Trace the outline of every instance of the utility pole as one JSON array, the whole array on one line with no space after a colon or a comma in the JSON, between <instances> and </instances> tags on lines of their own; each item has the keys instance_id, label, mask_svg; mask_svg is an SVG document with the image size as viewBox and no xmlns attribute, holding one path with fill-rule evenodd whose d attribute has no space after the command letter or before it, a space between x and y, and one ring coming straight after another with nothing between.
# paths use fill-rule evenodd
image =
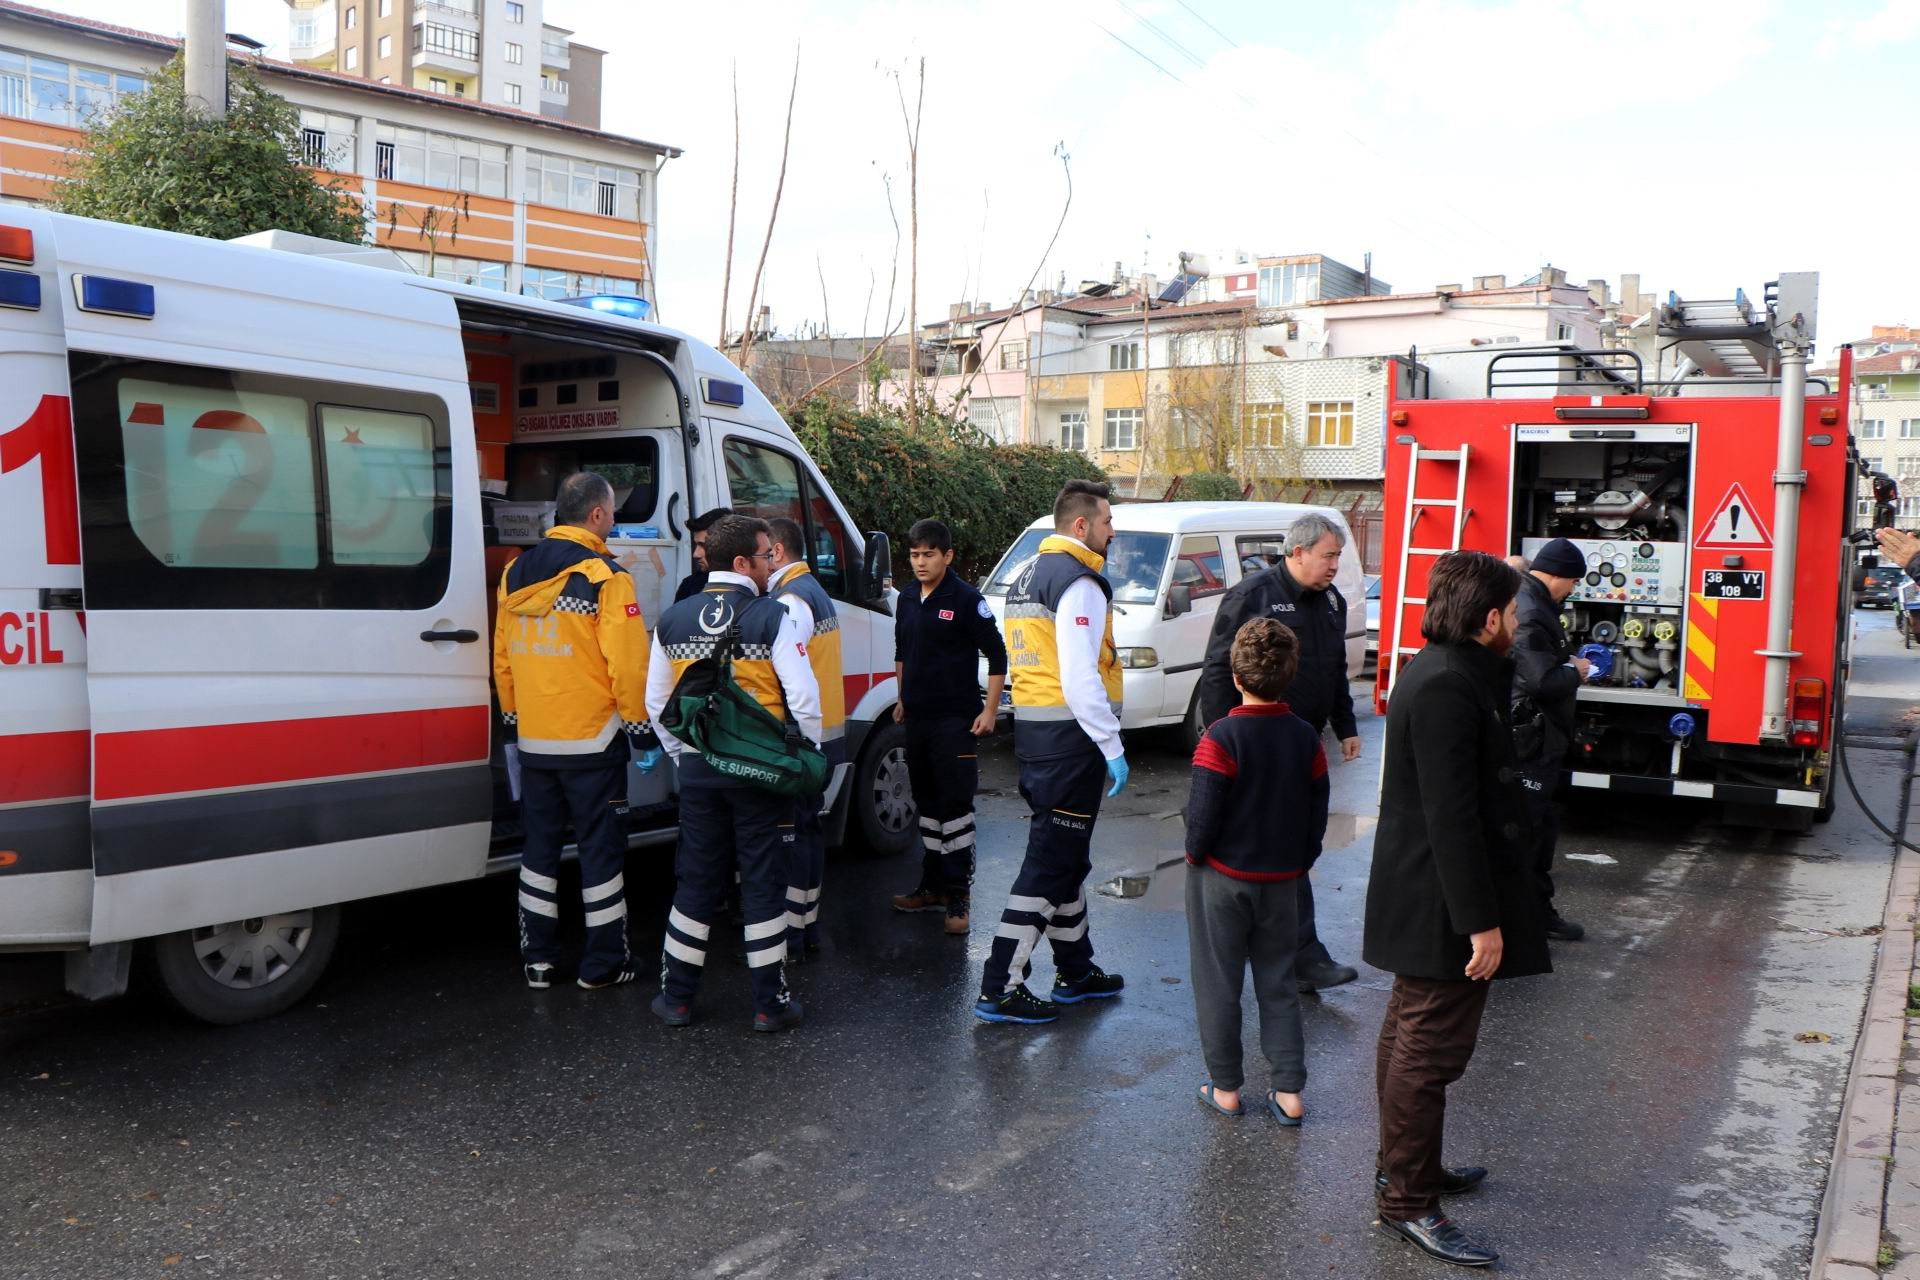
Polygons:
<instances>
[{"instance_id":1,"label":"utility pole","mask_svg":"<svg viewBox=\"0 0 1920 1280\"><path fill-rule=\"evenodd\" d=\"M189 112L213 120L225 120L227 105L227 72L225 26L225 0L188 0L186 29L184 36L184 89Z\"/></svg>"}]
</instances>

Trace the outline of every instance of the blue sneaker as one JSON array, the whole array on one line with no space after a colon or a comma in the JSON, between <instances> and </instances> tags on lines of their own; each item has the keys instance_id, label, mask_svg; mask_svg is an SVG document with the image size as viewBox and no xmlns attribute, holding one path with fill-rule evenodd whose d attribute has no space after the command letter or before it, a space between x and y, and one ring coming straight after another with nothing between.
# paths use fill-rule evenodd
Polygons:
<instances>
[{"instance_id":1,"label":"blue sneaker","mask_svg":"<svg viewBox=\"0 0 1920 1280\"><path fill-rule=\"evenodd\" d=\"M1073 1004L1092 999L1104 999L1119 995L1124 988L1124 977L1108 974L1093 965L1085 976L1071 982L1057 974L1051 992L1051 1000L1057 1004Z\"/></svg>"},{"instance_id":2,"label":"blue sneaker","mask_svg":"<svg viewBox=\"0 0 1920 1280\"><path fill-rule=\"evenodd\" d=\"M974 1007L975 1016L986 1022L1012 1023L1032 1025L1050 1023L1058 1019L1058 1012L1048 1003L1040 1000L1022 985L997 997L982 996Z\"/></svg>"}]
</instances>

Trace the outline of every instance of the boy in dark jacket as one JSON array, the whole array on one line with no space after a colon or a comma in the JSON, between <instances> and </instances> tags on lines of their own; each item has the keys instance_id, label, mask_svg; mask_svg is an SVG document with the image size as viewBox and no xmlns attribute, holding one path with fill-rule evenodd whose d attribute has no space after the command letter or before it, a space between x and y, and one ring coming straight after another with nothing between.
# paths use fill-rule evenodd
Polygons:
<instances>
[{"instance_id":1,"label":"boy in dark jacket","mask_svg":"<svg viewBox=\"0 0 1920 1280\"><path fill-rule=\"evenodd\" d=\"M1320 854L1330 805L1327 760L1317 732L1279 700L1296 675L1300 646L1293 630L1267 617L1241 625L1230 648L1233 681L1245 700L1208 727L1195 752L1186 821L1186 912L1189 930L1191 982L1209 1080L1199 1091L1202 1102L1225 1114L1240 1115L1243 1072L1241 993L1250 960L1260 1016L1262 1047L1272 1072L1266 1107L1284 1127L1299 1126L1306 1078L1302 1021L1294 968L1298 940L1296 885Z\"/></svg>"}]
</instances>

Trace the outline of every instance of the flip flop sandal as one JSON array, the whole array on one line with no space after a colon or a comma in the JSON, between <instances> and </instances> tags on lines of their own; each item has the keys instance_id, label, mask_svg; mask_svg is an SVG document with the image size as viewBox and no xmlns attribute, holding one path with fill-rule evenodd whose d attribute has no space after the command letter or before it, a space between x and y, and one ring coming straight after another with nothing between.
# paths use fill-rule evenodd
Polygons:
<instances>
[{"instance_id":1,"label":"flip flop sandal","mask_svg":"<svg viewBox=\"0 0 1920 1280\"><path fill-rule=\"evenodd\" d=\"M1211 1083L1200 1086L1197 1096L1201 1103L1221 1115L1231 1118L1238 1118L1244 1114L1244 1108L1229 1110L1218 1103L1213 1096L1215 1091Z\"/></svg>"},{"instance_id":2,"label":"flip flop sandal","mask_svg":"<svg viewBox=\"0 0 1920 1280\"><path fill-rule=\"evenodd\" d=\"M1303 1124L1304 1113L1300 1116L1292 1116L1287 1114L1281 1106L1274 1094L1270 1092L1266 1099L1268 1109L1280 1125L1287 1128L1298 1128Z\"/></svg>"}]
</instances>

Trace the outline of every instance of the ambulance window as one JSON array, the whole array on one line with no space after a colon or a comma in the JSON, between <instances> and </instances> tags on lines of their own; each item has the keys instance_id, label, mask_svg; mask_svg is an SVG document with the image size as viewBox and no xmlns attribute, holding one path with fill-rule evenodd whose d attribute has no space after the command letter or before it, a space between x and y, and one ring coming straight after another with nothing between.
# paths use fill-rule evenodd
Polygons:
<instances>
[{"instance_id":1,"label":"ambulance window","mask_svg":"<svg viewBox=\"0 0 1920 1280\"><path fill-rule=\"evenodd\" d=\"M858 544L854 543L817 477L791 455L732 436L724 446L731 510L767 519L784 516L801 524L808 542L808 560L828 595L851 603L862 552Z\"/></svg>"},{"instance_id":2,"label":"ambulance window","mask_svg":"<svg viewBox=\"0 0 1920 1280\"><path fill-rule=\"evenodd\" d=\"M436 397L379 388L75 353L70 366L83 527L85 589L91 607L134 609L428 609L446 596L452 540L451 465L445 403Z\"/></svg>"},{"instance_id":3,"label":"ambulance window","mask_svg":"<svg viewBox=\"0 0 1920 1280\"><path fill-rule=\"evenodd\" d=\"M849 575L850 545L846 529L826 496L809 483L809 502L811 551L810 558L814 572L830 596L848 600L851 581Z\"/></svg>"},{"instance_id":4,"label":"ambulance window","mask_svg":"<svg viewBox=\"0 0 1920 1280\"><path fill-rule=\"evenodd\" d=\"M616 520L621 523L644 523L654 517L660 497L659 441L651 436L630 436L575 440L564 444L516 445L508 448L509 500L518 503L552 503L563 478L583 469L603 476L614 487L617 505Z\"/></svg>"},{"instance_id":5,"label":"ambulance window","mask_svg":"<svg viewBox=\"0 0 1920 1280\"><path fill-rule=\"evenodd\" d=\"M433 520L440 503L439 460L433 421L422 415L322 404L318 409L326 465L327 523L335 563L345 565L418 565L433 549Z\"/></svg>"}]
</instances>

